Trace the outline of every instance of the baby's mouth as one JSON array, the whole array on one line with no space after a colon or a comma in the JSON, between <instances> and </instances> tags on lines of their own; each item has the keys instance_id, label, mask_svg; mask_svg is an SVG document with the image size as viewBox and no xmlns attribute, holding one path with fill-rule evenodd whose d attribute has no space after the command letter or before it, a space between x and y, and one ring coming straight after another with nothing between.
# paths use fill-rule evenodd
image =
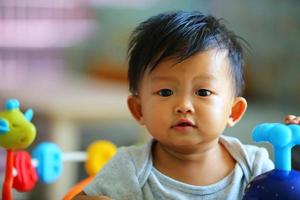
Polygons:
<instances>
[{"instance_id":1,"label":"baby's mouth","mask_svg":"<svg viewBox=\"0 0 300 200\"><path fill-rule=\"evenodd\" d=\"M183 120L180 120L174 125L171 127L196 127L194 123L192 121L185 119L181 119Z\"/></svg>"},{"instance_id":2,"label":"baby's mouth","mask_svg":"<svg viewBox=\"0 0 300 200\"><path fill-rule=\"evenodd\" d=\"M189 126L194 126L192 124L188 123L180 123L175 126L178 126L184 127Z\"/></svg>"}]
</instances>

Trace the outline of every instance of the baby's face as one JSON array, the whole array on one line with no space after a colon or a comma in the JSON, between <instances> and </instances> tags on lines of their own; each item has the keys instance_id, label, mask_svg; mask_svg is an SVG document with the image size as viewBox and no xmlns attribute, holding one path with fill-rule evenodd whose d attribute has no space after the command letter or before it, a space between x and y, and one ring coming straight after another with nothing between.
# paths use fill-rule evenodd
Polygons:
<instances>
[{"instance_id":1,"label":"baby's face","mask_svg":"<svg viewBox=\"0 0 300 200\"><path fill-rule=\"evenodd\" d=\"M230 117L232 105L235 99L232 78L229 71L229 62L226 51L216 50L211 50L199 53L179 63L174 59L167 60L161 63L151 72L144 75L139 90L139 100L141 107L141 118L140 122L146 126L152 136L161 143L170 147L189 147L202 144L205 146L215 144L219 136L225 128Z\"/></svg>"}]
</instances>

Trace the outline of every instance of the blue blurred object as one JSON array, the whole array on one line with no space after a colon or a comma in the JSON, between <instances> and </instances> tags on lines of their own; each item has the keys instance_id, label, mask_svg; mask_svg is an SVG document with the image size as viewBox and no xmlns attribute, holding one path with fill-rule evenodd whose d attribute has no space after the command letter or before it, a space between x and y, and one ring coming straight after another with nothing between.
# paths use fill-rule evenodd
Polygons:
<instances>
[{"instance_id":1,"label":"blue blurred object","mask_svg":"<svg viewBox=\"0 0 300 200\"><path fill-rule=\"evenodd\" d=\"M243 200L280 200L300 200L300 172L295 170L287 171L279 170L275 169L265 173L257 177L252 181L248 185L245 191L245 195Z\"/></svg>"},{"instance_id":2,"label":"blue blurred object","mask_svg":"<svg viewBox=\"0 0 300 200\"><path fill-rule=\"evenodd\" d=\"M291 170L291 151L292 147L300 143L300 125L288 125L277 123L265 123L257 126L253 131L253 140L257 142L263 142L261 141L269 142L273 145L275 157L275 169L258 176L253 179L247 186L243 200L296 200L300 199L300 172L295 170Z\"/></svg>"},{"instance_id":3,"label":"blue blurred object","mask_svg":"<svg viewBox=\"0 0 300 200\"><path fill-rule=\"evenodd\" d=\"M49 142L42 142L44 143L40 143L37 147L36 146L32 152L32 157L38 160L37 172L40 180L45 183L50 184L48 183L52 183L55 181L59 178L61 174L63 169L62 162L62 153L60 149L56 144Z\"/></svg>"}]
</instances>

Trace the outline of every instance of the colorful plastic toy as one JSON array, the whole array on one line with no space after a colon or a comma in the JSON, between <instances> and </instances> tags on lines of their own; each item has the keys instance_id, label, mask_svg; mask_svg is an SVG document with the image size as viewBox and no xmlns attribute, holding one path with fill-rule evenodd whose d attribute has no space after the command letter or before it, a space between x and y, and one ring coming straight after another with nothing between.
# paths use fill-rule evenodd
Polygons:
<instances>
[{"instance_id":1,"label":"colorful plastic toy","mask_svg":"<svg viewBox=\"0 0 300 200\"><path fill-rule=\"evenodd\" d=\"M36 167L39 178L39 180L47 184L51 184L55 181L61 176L63 167L62 164L62 152L58 145L54 143L50 142L42 142L35 147L32 152L32 156L36 161Z\"/></svg>"},{"instance_id":2,"label":"colorful plastic toy","mask_svg":"<svg viewBox=\"0 0 300 200\"><path fill-rule=\"evenodd\" d=\"M6 161L6 170L5 177L2 190L2 199L8 200L12 200L12 190L14 178L13 179L14 156L14 150L27 148L33 141L36 136L36 128L31 122L33 115L33 110L29 109L23 114L20 110L20 105L18 100L14 99L11 99L6 101L4 108L4 111L0 112L0 146L7 150ZM29 181L21 182L26 184L27 183L32 184L32 181L34 181L33 175ZM21 166L26 167L26 164L25 166L21 164ZM19 179L21 175L19 172Z\"/></svg>"},{"instance_id":3,"label":"colorful plastic toy","mask_svg":"<svg viewBox=\"0 0 300 200\"><path fill-rule=\"evenodd\" d=\"M102 140L103 141L97 141L92 143L87 149L87 159L85 163L85 167L87 174L88 172L89 177L84 179L71 188L68 192L64 197L63 200L70 200L77 194L82 191L84 187L90 183L105 164L114 156L117 151L117 147L112 143L111 142Z\"/></svg>"},{"instance_id":4,"label":"colorful plastic toy","mask_svg":"<svg viewBox=\"0 0 300 200\"><path fill-rule=\"evenodd\" d=\"M63 198L63 200L70 200L76 195L83 190L83 188L89 184L91 182L92 182L95 176L89 176L89 177L84 179L72 187L68 192Z\"/></svg>"},{"instance_id":5,"label":"colorful plastic toy","mask_svg":"<svg viewBox=\"0 0 300 200\"><path fill-rule=\"evenodd\" d=\"M58 145L50 142L44 142L39 144L32 152L33 159L27 151L14 151L17 150L26 148L34 141L36 134L36 130L34 125L30 122L33 116L33 111L30 109L23 114L20 110L20 105L18 100L14 99L10 99L5 104L4 111L0 112L0 146L7 150L6 168L5 177L2 190L2 200L12 200L12 187L21 192L32 190L39 179L45 183L50 184L57 180L61 176L63 168L63 162L70 161L85 161L86 172L90 176L73 187L63 199L70 199L76 194L83 189L84 186L91 182L95 175L109 159L111 159L118 149L112 142L102 140L92 143L88 148L86 152L62 152Z\"/></svg>"},{"instance_id":6,"label":"colorful plastic toy","mask_svg":"<svg viewBox=\"0 0 300 200\"><path fill-rule=\"evenodd\" d=\"M253 134L253 140L257 142L263 142L261 141L269 142L273 145L275 157L275 169L258 176L251 181L246 188L245 193L243 200L285 200L295 200L300 199L300 172L295 170L291 170L291 150L294 145L300 145L300 126L295 124L291 125L287 125L278 123L266 123L258 126L254 129Z\"/></svg>"},{"instance_id":7,"label":"colorful plastic toy","mask_svg":"<svg viewBox=\"0 0 300 200\"><path fill-rule=\"evenodd\" d=\"M86 152L81 151L73 152L63 152L57 144L50 142L43 142L39 144L34 148L32 152L33 162L36 163L35 165L39 179L41 182L48 184L54 183L61 175L63 170L63 162L70 162L68 161L76 162L85 161L85 167L86 171L89 176L94 176L112 156L116 153L117 149L115 145L108 141L102 140L94 142L88 147Z\"/></svg>"},{"instance_id":8,"label":"colorful plastic toy","mask_svg":"<svg viewBox=\"0 0 300 200\"><path fill-rule=\"evenodd\" d=\"M114 156L117 151L117 147L112 143L108 141L102 140L91 143L87 149L87 159L85 163L85 169L86 171L89 176L93 176L97 174L106 163L108 161Z\"/></svg>"},{"instance_id":9,"label":"colorful plastic toy","mask_svg":"<svg viewBox=\"0 0 300 200\"><path fill-rule=\"evenodd\" d=\"M38 177L35 169L31 162L31 158L29 153L25 151L19 151L15 153L14 160L14 167L17 173L13 180L13 188L14 188L18 191L22 192L26 192L32 190L36 184L38 180Z\"/></svg>"}]
</instances>

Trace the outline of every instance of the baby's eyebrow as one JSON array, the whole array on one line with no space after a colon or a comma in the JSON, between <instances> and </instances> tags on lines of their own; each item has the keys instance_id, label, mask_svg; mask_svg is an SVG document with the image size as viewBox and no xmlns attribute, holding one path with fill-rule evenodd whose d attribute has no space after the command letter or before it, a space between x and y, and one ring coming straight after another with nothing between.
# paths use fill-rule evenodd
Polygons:
<instances>
[{"instance_id":1,"label":"baby's eyebrow","mask_svg":"<svg viewBox=\"0 0 300 200\"><path fill-rule=\"evenodd\" d=\"M176 78L167 76L155 76L157 77L152 77L151 80L153 82L163 81L172 82L179 82Z\"/></svg>"},{"instance_id":2,"label":"baby's eyebrow","mask_svg":"<svg viewBox=\"0 0 300 200\"><path fill-rule=\"evenodd\" d=\"M178 83L179 81L176 77L166 76L154 76L156 77L151 77L151 82L163 82L161 81L166 82L173 82ZM214 81L218 79L212 74L202 74L204 75L199 75L195 77L194 76L192 80L193 82L198 81Z\"/></svg>"},{"instance_id":3,"label":"baby's eyebrow","mask_svg":"<svg viewBox=\"0 0 300 200\"><path fill-rule=\"evenodd\" d=\"M205 81L214 81L218 79L212 74L202 74L204 75L200 75L193 78L193 81L198 81L196 80Z\"/></svg>"}]
</instances>

